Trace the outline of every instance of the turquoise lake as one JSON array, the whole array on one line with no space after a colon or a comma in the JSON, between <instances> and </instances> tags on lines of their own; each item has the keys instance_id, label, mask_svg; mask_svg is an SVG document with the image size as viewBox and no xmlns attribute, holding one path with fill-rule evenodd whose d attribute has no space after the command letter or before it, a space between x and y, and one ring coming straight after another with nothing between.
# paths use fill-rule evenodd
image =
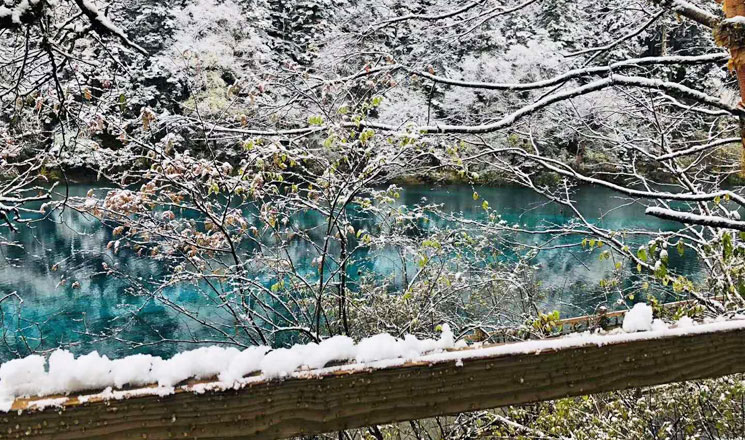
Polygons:
<instances>
[{"instance_id":1,"label":"turquoise lake","mask_svg":"<svg viewBox=\"0 0 745 440\"><path fill-rule=\"evenodd\" d=\"M105 248L113 233L94 219L68 209L48 219L28 226L6 236L23 247L2 247L5 259L0 260L0 298L13 293L18 294L0 303L2 314L2 340L0 344L0 361L26 355L33 350L48 350L64 343L77 352L98 351L114 357L131 353L130 349L117 343L115 338L100 340L96 335L127 320L132 311L140 309L135 322L127 323L126 337L145 343L136 351L165 355L179 349L178 345L146 345L162 336L178 340L188 328L166 307L129 294L121 280L105 276L102 272L102 263L118 264L122 271L137 279L155 277L164 269L155 261L124 252L116 255ZM541 266L538 275L546 294L539 304L544 311L559 309L563 316L575 316L593 312L598 304L603 303L613 307L616 298L605 298L597 288L598 282L613 270L612 264L576 246L540 252L535 262ZM578 190L574 198L585 217L602 226L615 229L658 230L676 230L680 225L644 215L642 205L618 198L616 193L601 188L585 187ZM572 218L565 209L546 203L545 199L527 189L512 187L477 187L479 195L509 223L534 228L566 223ZM473 187L463 185L441 187L405 186L398 203L410 205L425 201L443 205L443 210L475 219L485 216L480 201L473 201ZM682 257L672 252L670 265L679 273L696 277L700 270L695 255L686 254ZM392 257L384 253L367 256L366 269L384 274L392 269ZM190 285L178 285L167 294L180 301L199 301L197 296L189 294ZM60 286L60 271L54 269L54 264L64 264L66 274L81 283L79 288L73 288L70 283ZM523 237L526 243L543 243L549 236L532 235ZM74 185L69 188L72 195L84 195L90 186ZM582 239L575 237L561 239L575 242ZM304 221L313 222L314 216L309 214ZM300 261L306 265L309 269L311 261ZM18 296L24 300L19 307ZM348 272L354 278L355 269Z\"/></svg>"}]
</instances>

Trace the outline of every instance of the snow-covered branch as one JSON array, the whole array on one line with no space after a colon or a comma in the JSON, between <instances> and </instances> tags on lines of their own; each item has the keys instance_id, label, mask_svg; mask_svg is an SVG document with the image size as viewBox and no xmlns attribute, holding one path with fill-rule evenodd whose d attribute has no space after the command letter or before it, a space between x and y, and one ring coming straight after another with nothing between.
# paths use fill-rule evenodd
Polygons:
<instances>
[{"instance_id":1,"label":"snow-covered branch","mask_svg":"<svg viewBox=\"0 0 745 440\"><path fill-rule=\"evenodd\" d=\"M145 56L149 53L143 48L129 39L127 35L117 26L102 12L93 4L91 0L75 0L82 13L87 17L96 32L102 35L109 35L119 38L123 44L136 50Z\"/></svg>"},{"instance_id":2,"label":"snow-covered branch","mask_svg":"<svg viewBox=\"0 0 745 440\"><path fill-rule=\"evenodd\" d=\"M452 79L422 71L406 69L411 73L438 83L459 87L489 90L527 90L550 87L564 83L572 79L588 76L598 75L622 69L631 69L649 65L689 65L726 62L730 56L725 53L714 53L700 56L683 56L649 57L624 60L605 66L590 67L575 69L548 79L533 82L519 83L505 83L477 82Z\"/></svg>"},{"instance_id":3,"label":"snow-covered branch","mask_svg":"<svg viewBox=\"0 0 745 440\"><path fill-rule=\"evenodd\" d=\"M721 19L689 2L684 0L650 0L654 3L670 10L680 15L710 28L715 28Z\"/></svg>"},{"instance_id":4,"label":"snow-covered branch","mask_svg":"<svg viewBox=\"0 0 745 440\"><path fill-rule=\"evenodd\" d=\"M546 97L506 115L492 123L477 125L453 125L449 124L417 126L408 125L404 127L372 121L362 121L358 123L341 123L344 128L354 128L365 127L394 132L402 132L406 131L419 134L481 134L495 132L511 126L521 119L538 112L556 103L567 101L573 98L616 86L624 86L648 88L654 88L672 92L706 105L724 110L733 115L745 115L745 109L728 103L708 94L701 92L678 83L635 76L627 76L611 74L609 77L591 82L585 85L556 93ZM321 130L326 126L316 127L309 127L286 130L256 130L231 128L214 125L211 131L252 135L277 136L305 134ZM718 53L715 57L720 58Z\"/></svg>"},{"instance_id":5,"label":"snow-covered branch","mask_svg":"<svg viewBox=\"0 0 745 440\"><path fill-rule=\"evenodd\" d=\"M735 220L719 216L694 214L689 212L683 212L665 208L657 207L649 207L645 209L645 214L664 219L676 221L684 224L697 225L736 230L745 231L745 221Z\"/></svg>"}]
</instances>

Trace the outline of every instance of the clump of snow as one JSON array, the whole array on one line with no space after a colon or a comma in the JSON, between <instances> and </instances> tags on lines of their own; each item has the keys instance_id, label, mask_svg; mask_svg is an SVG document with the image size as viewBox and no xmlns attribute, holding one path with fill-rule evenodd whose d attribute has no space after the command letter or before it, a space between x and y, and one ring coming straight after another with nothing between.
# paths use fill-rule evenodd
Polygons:
<instances>
[{"instance_id":1,"label":"clump of snow","mask_svg":"<svg viewBox=\"0 0 745 440\"><path fill-rule=\"evenodd\" d=\"M271 348L264 346L250 347L236 355L231 361L227 368L220 372L218 376L218 380L225 383L232 384L243 377L255 371L260 370L261 363L266 353Z\"/></svg>"},{"instance_id":2,"label":"clump of snow","mask_svg":"<svg viewBox=\"0 0 745 440\"><path fill-rule=\"evenodd\" d=\"M309 368L314 369L321 368L331 362L336 361L342 361L355 358L357 351L354 341L350 338L345 336L336 336L323 341L316 346L315 344L308 344L313 346L312 350L308 350L306 364Z\"/></svg>"},{"instance_id":3,"label":"clump of snow","mask_svg":"<svg viewBox=\"0 0 745 440\"><path fill-rule=\"evenodd\" d=\"M216 346L204 347L180 353L167 360L154 356L138 354L113 361L94 352L77 357L65 350L57 350L50 355L48 361L43 356L35 355L7 362L0 366L0 411L8 411L17 397L43 396L53 394L66 394L83 390L106 389L96 397L103 399L120 398L111 387L120 388L126 385L136 386L157 383L159 395L172 393L176 385L188 379L201 379L216 377L223 388L235 387L249 373L260 372L265 379L282 378L294 373L302 367L313 370L321 369L331 362L355 360L361 362L400 359L406 360L466 344L456 344L454 335L448 325L444 323L440 339L418 339L410 334L401 339L383 334L364 339L357 346L351 338L344 336L335 336L324 341L273 350L265 346L251 347L241 351L233 347L225 348Z\"/></svg>"},{"instance_id":4,"label":"clump of snow","mask_svg":"<svg viewBox=\"0 0 745 440\"><path fill-rule=\"evenodd\" d=\"M449 348L455 347L454 336L449 326L445 324L442 331L441 338L437 341L430 339L419 340L412 335L406 335L403 340L397 339L390 335L386 334L381 334L362 340L357 347L356 361L360 363L370 362L379 360L400 358L411 359L420 355L421 353L442 350Z\"/></svg>"},{"instance_id":5,"label":"clump of snow","mask_svg":"<svg viewBox=\"0 0 745 440\"><path fill-rule=\"evenodd\" d=\"M642 303L637 303L630 311L625 314L622 327L625 332L630 333L640 331L651 331L653 328L652 324L653 322L653 310L649 305Z\"/></svg>"},{"instance_id":6,"label":"clump of snow","mask_svg":"<svg viewBox=\"0 0 745 440\"><path fill-rule=\"evenodd\" d=\"M145 385L155 382L151 373L152 364L159 358L150 355L136 354L123 359L117 359L112 362L111 370L114 386L120 388L127 384L135 386Z\"/></svg>"},{"instance_id":7,"label":"clump of snow","mask_svg":"<svg viewBox=\"0 0 745 440\"><path fill-rule=\"evenodd\" d=\"M296 346L291 349L284 348L272 351L265 356L260 365L262 373L271 378L284 377L296 370L303 364L303 359L301 346Z\"/></svg>"},{"instance_id":8,"label":"clump of snow","mask_svg":"<svg viewBox=\"0 0 745 440\"><path fill-rule=\"evenodd\" d=\"M358 347L358 352L356 356L357 362L368 362L382 359L398 357L400 354L400 350L397 343L398 340L389 334L379 334L361 341Z\"/></svg>"},{"instance_id":9,"label":"clump of snow","mask_svg":"<svg viewBox=\"0 0 745 440\"><path fill-rule=\"evenodd\" d=\"M660 331L668 329L670 327L665 322L660 319L654 319L651 324L651 331Z\"/></svg>"},{"instance_id":10,"label":"clump of snow","mask_svg":"<svg viewBox=\"0 0 745 440\"><path fill-rule=\"evenodd\" d=\"M46 394L59 393L71 390L102 388L108 385L111 380L111 361L105 356L101 356L95 351L77 358L70 352L63 350L56 350L49 358L49 373L41 378L37 378Z\"/></svg>"},{"instance_id":11,"label":"clump of snow","mask_svg":"<svg viewBox=\"0 0 745 440\"><path fill-rule=\"evenodd\" d=\"M8 411L14 400L14 396L37 395L41 391L38 385L39 378L45 376L45 360L42 356L32 355L25 358L12 360L5 363L0 366L0 410Z\"/></svg>"},{"instance_id":12,"label":"clump of snow","mask_svg":"<svg viewBox=\"0 0 745 440\"><path fill-rule=\"evenodd\" d=\"M210 346L180 353L168 360L156 360L153 364L152 371L152 375L157 381L159 386L171 386L190 378L200 379L218 375L223 368L230 365L232 359L241 352L237 349L232 347L228 348L224 348L215 346Z\"/></svg>"},{"instance_id":13,"label":"clump of snow","mask_svg":"<svg viewBox=\"0 0 745 440\"><path fill-rule=\"evenodd\" d=\"M38 410L42 410L49 407L62 407L67 400L67 398L63 397L53 398L36 400L29 403L29 407Z\"/></svg>"},{"instance_id":14,"label":"clump of snow","mask_svg":"<svg viewBox=\"0 0 745 440\"><path fill-rule=\"evenodd\" d=\"M695 323L692 318L686 316L681 317L676 323L676 327L679 328L689 328L695 325Z\"/></svg>"},{"instance_id":15,"label":"clump of snow","mask_svg":"<svg viewBox=\"0 0 745 440\"><path fill-rule=\"evenodd\" d=\"M745 16L738 15L727 19L723 20L724 23L738 24L742 25L745 24Z\"/></svg>"}]
</instances>

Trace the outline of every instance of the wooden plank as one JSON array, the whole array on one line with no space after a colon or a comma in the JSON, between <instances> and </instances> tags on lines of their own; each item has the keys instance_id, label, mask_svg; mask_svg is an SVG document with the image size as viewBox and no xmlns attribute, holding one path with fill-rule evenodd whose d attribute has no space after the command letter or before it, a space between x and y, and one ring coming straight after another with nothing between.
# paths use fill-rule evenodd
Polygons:
<instances>
[{"instance_id":1,"label":"wooden plank","mask_svg":"<svg viewBox=\"0 0 745 440\"><path fill-rule=\"evenodd\" d=\"M272 439L352 428L573 396L745 372L745 325L738 325L695 334L669 335L655 339L623 340L605 344L543 349L539 353L517 354L504 353L468 358L469 350L462 351L463 361L444 360L414 363L372 370L342 369L315 376L251 383L241 389L200 394L182 391L166 397L146 396L119 400L82 403L71 397L64 407L0 414L0 438L63 439L142 439L193 438Z\"/></svg>"}]
</instances>

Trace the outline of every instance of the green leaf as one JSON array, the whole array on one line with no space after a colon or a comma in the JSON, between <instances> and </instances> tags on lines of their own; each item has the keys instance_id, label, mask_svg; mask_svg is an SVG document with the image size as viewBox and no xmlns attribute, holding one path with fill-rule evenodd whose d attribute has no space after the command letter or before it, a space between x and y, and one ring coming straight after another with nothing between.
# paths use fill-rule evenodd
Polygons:
<instances>
[{"instance_id":1,"label":"green leaf","mask_svg":"<svg viewBox=\"0 0 745 440\"><path fill-rule=\"evenodd\" d=\"M422 254L418 260L418 265L421 269L422 268L427 264L429 260L427 256Z\"/></svg>"},{"instance_id":2,"label":"green leaf","mask_svg":"<svg viewBox=\"0 0 745 440\"><path fill-rule=\"evenodd\" d=\"M725 260L730 258L733 254L733 250L734 250L732 242L732 235L728 233L725 233L722 238L723 244L723 254Z\"/></svg>"},{"instance_id":3,"label":"green leaf","mask_svg":"<svg viewBox=\"0 0 745 440\"><path fill-rule=\"evenodd\" d=\"M637 252L637 256L641 261L646 262L647 260L647 253L646 249L642 248L640 248Z\"/></svg>"},{"instance_id":4,"label":"green leaf","mask_svg":"<svg viewBox=\"0 0 745 440\"><path fill-rule=\"evenodd\" d=\"M323 124L323 119L321 116L315 115L314 116L310 116L308 119L308 124L314 126L319 126Z\"/></svg>"}]
</instances>

